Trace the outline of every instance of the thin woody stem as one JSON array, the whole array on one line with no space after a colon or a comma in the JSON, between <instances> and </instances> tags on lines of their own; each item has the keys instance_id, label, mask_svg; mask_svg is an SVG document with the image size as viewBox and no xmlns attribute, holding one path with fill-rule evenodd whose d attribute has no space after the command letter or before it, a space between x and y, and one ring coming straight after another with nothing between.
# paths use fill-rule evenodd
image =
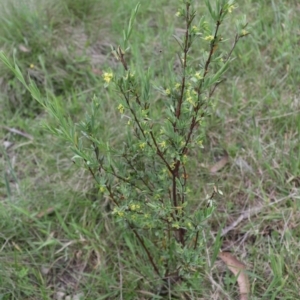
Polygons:
<instances>
[{"instance_id":1,"label":"thin woody stem","mask_svg":"<svg viewBox=\"0 0 300 300\"><path fill-rule=\"evenodd\" d=\"M170 165L169 164L166 160L163 153L160 149L154 136L152 131L150 131L150 135L153 142L155 146L156 150L156 152L158 155L162 160L165 164L169 171L169 172L173 173L174 172Z\"/></svg>"},{"instance_id":2,"label":"thin woody stem","mask_svg":"<svg viewBox=\"0 0 300 300\"><path fill-rule=\"evenodd\" d=\"M202 105L200 99L202 91L201 92L202 88L206 75L208 74L209 66L211 62L212 57L214 53L214 49L216 45L217 41L217 37L220 25L221 25L221 21L220 21L224 10L220 10L219 17L219 19L216 24L216 30L215 28L214 38L211 43L209 55L205 64L203 77L201 80L197 89L198 96L196 108L195 106L194 110L195 114L194 115L191 122L189 131L187 135L186 141L181 153L185 155L187 151L187 147L191 139L192 134L195 127L198 123L197 119L198 115L198 113ZM201 118L203 115L202 113Z\"/></svg>"},{"instance_id":3,"label":"thin woody stem","mask_svg":"<svg viewBox=\"0 0 300 300\"><path fill-rule=\"evenodd\" d=\"M159 277L161 277L160 273L157 266L156 265L152 256L145 244L142 238L138 233L134 227L129 223L129 225L135 235L139 241L145 251L152 266L154 270Z\"/></svg>"},{"instance_id":4,"label":"thin woody stem","mask_svg":"<svg viewBox=\"0 0 300 300\"><path fill-rule=\"evenodd\" d=\"M177 104L176 113L175 111L175 116L179 119L181 112L181 107L183 102L185 87L186 76L185 72L187 65L187 55L189 48L189 33L190 19L190 15L189 11L190 5L188 2L186 5L186 21L185 38L183 54L184 56L183 55L182 73L183 71L181 86L181 90L179 100ZM176 128L176 124L174 124L175 130Z\"/></svg>"}]
</instances>

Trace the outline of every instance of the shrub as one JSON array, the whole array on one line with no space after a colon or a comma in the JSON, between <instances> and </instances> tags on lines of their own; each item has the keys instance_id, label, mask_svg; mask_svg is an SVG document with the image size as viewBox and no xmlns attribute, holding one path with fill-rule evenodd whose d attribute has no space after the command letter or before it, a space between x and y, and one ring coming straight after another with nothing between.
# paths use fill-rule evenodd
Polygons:
<instances>
[{"instance_id":1,"label":"shrub","mask_svg":"<svg viewBox=\"0 0 300 300\"><path fill-rule=\"evenodd\" d=\"M114 147L106 140L102 139L98 120L101 96L94 97L85 119L76 124L66 115L58 99L54 96L44 100L33 81L28 86L16 64L12 66L2 53L1 58L27 88L35 99L57 120L57 127L49 127L49 131L69 142L74 153L73 159L75 163L88 170L101 194L111 202L111 213L126 231L131 232L143 251L132 249L132 254L136 256L135 266L143 273L145 260L150 265L153 271L147 275L151 291L163 295L174 289L175 283L179 286L185 286L193 279L202 279L206 262L204 258L207 242L203 233L207 230L206 221L212 214L215 208L213 200L218 190L215 186L211 196L194 199L198 187L190 183L189 173L190 159L195 151L201 151L205 119L212 112L214 92L223 79L226 71L232 61L232 53L239 39L247 34L245 21L239 22L231 49L226 51L220 32L223 22L235 7L233 1L216 0L214 8L209 0L205 1L209 12L196 21L196 11L192 0L185 0L180 2L176 15L184 24L184 33L182 37L174 36L179 46L181 70L165 77L165 85L155 89L152 78L154 73L152 68L145 69L141 72L135 72L134 61L129 64L127 57L130 47L129 39L133 31L133 24L140 5L137 5L131 16L128 27L124 32L122 45L112 51L124 69L119 72L107 71L102 74L106 87L117 91L119 99L113 103L120 115L120 121L124 126L124 140L121 147ZM217 238L214 249L212 263L219 252L220 242ZM126 245L131 248L133 243L126 241ZM195 201L199 204L195 210Z\"/></svg>"}]
</instances>

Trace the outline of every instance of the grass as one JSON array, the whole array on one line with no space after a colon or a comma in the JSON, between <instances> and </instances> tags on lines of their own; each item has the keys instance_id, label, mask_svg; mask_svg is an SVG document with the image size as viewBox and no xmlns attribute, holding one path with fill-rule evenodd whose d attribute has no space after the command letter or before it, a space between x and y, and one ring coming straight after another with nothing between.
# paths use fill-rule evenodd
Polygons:
<instances>
[{"instance_id":1,"label":"grass","mask_svg":"<svg viewBox=\"0 0 300 300\"><path fill-rule=\"evenodd\" d=\"M246 14L252 34L239 43L235 52L236 58L227 74L228 78L215 95L216 105L215 111L208 121L203 153L195 153L196 162L190 175L194 184L199 186L199 198L211 193L213 183L217 183L225 195L217 200L217 212L207 225L211 227L211 236L207 238L207 261L212 256L214 236L221 226L228 226L249 209L258 211L244 219L223 237L223 249L228 249L247 265L251 283L252 299L296 299L298 295L300 270L299 257L299 230L300 144L299 53L296 49L299 42L298 15L300 11L299 1L266 1L242 0L234 13L240 16ZM0 299L58 299L60 295L83 295L82 299L159 299L153 290L147 290L153 278L146 266L135 265L135 257L144 255L131 237L110 217L107 199L101 199L88 179L89 175L74 166L71 160L72 154L67 144L51 136L43 125L54 122L29 95L7 69L1 67L0 122L1 142L0 165ZM135 2L83 0L69 1L10 1L2 0L0 4L6 10L1 10L0 47L8 56L14 53L23 71L28 73L44 91L50 90L61 97L66 108L75 120L80 121L94 93L102 96L102 113L99 118L103 135L117 145L122 138L113 91L104 90L100 73L108 67L118 68L110 54L109 44L117 45ZM142 1L133 41L132 60L138 60L141 70L148 64L156 65L156 82L163 85L162 70L172 68L177 47L171 36L178 25L174 20L176 1L157 1ZM237 289L234 278L218 260L213 267L207 269L203 280L199 285L185 288L191 299L236 299ZM226 151L229 155L229 163L213 176L207 171ZM12 128L18 129L30 136L13 133ZM143 271L150 276L143 280L139 271ZM232 27L228 27L228 37L233 36Z\"/></svg>"}]
</instances>

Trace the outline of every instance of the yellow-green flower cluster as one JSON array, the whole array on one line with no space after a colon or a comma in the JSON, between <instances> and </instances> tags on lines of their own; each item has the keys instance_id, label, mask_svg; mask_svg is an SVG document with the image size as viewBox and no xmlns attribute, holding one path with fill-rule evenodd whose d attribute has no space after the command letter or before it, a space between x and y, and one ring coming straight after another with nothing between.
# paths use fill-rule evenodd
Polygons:
<instances>
[{"instance_id":1,"label":"yellow-green flower cluster","mask_svg":"<svg viewBox=\"0 0 300 300\"><path fill-rule=\"evenodd\" d=\"M209 23L207 21L203 21L202 25L201 23L201 27L204 31L208 31L209 29Z\"/></svg>"},{"instance_id":2,"label":"yellow-green flower cluster","mask_svg":"<svg viewBox=\"0 0 300 300\"><path fill-rule=\"evenodd\" d=\"M106 83L110 83L110 81L111 81L113 77L113 73L111 72L104 72L103 74L103 78Z\"/></svg>"},{"instance_id":3,"label":"yellow-green flower cluster","mask_svg":"<svg viewBox=\"0 0 300 300\"><path fill-rule=\"evenodd\" d=\"M162 149L166 148L166 141L163 141L159 143L159 144Z\"/></svg>"},{"instance_id":4,"label":"yellow-green flower cluster","mask_svg":"<svg viewBox=\"0 0 300 300\"><path fill-rule=\"evenodd\" d=\"M163 180L164 179L168 176L171 176L171 174L167 168L163 168L159 174L159 178ZM171 169L174 169L175 167L175 163L174 163L170 165ZM161 197L157 198L160 199L160 198Z\"/></svg>"},{"instance_id":5,"label":"yellow-green flower cluster","mask_svg":"<svg viewBox=\"0 0 300 300\"><path fill-rule=\"evenodd\" d=\"M199 31L198 27L194 25L193 27L192 25L191 31L194 35L195 34L199 32Z\"/></svg>"},{"instance_id":6,"label":"yellow-green flower cluster","mask_svg":"<svg viewBox=\"0 0 300 300\"><path fill-rule=\"evenodd\" d=\"M155 194L154 197L155 200L158 200L162 197L158 194ZM167 170L165 169L164 169L165 171Z\"/></svg>"},{"instance_id":7,"label":"yellow-green flower cluster","mask_svg":"<svg viewBox=\"0 0 300 300\"><path fill-rule=\"evenodd\" d=\"M124 112L124 108L125 109L123 105L121 104L119 104L118 109L121 114L125 113Z\"/></svg>"},{"instance_id":8,"label":"yellow-green flower cluster","mask_svg":"<svg viewBox=\"0 0 300 300\"><path fill-rule=\"evenodd\" d=\"M195 74L195 78L199 80L202 79L203 79L203 77L200 72L196 72Z\"/></svg>"},{"instance_id":9,"label":"yellow-green flower cluster","mask_svg":"<svg viewBox=\"0 0 300 300\"><path fill-rule=\"evenodd\" d=\"M202 140L198 140L197 143L199 147L200 145L200 148L204 148L203 143L203 141Z\"/></svg>"},{"instance_id":10,"label":"yellow-green flower cluster","mask_svg":"<svg viewBox=\"0 0 300 300\"><path fill-rule=\"evenodd\" d=\"M175 86L175 90L179 90L181 86L181 84L180 83L176 83Z\"/></svg>"},{"instance_id":11,"label":"yellow-green flower cluster","mask_svg":"<svg viewBox=\"0 0 300 300\"><path fill-rule=\"evenodd\" d=\"M140 144L139 142L139 148L142 150L145 148L146 144L145 142L141 142Z\"/></svg>"},{"instance_id":12,"label":"yellow-green flower cluster","mask_svg":"<svg viewBox=\"0 0 300 300\"><path fill-rule=\"evenodd\" d=\"M241 32L241 36L245 36L249 34L250 33L246 30L244 28Z\"/></svg>"},{"instance_id":13,"label":"yellow-green flower cluster","mask_svg":"<svg viewBox=\"0 0 300 300\"><path fill-rule=\"evenodd\" d=\"M119 207L115 207L113 210L112 214L115 214L119 216L120 217L124 217L125 212L120 209Z\"/></svg>"},{"instance_id":14,"label":"yellow-green flower cluster","mask_svg":"<svg viewBox=\"0 0 300 300\"><path fill-rule=\"evenodd\" d=\"M180 226L178 222L176 222L172 224L172 227L176 229L179 229L180 227Z\"/></svg>"},{"instance_id":15,"label":"yellow-green flower cluster","mask_svg":"<svg viewBox=\"0 0 300 300\"><path fill-rule=\"evenodd\" d=\"M196 105L195 101L195 97L197 94L198 93L194 90L191 90L191 88L189 88L186 93L186 100L195 107Z\"/></svg>"},{"instance_id":16,"label":"yellow-green flower cluster","mask_svg":"<svg viewBox=\"0 0 300 300\"><path fill-rule=\"evenodd\" d=\"M141 112L141 116L144 118L148 118L148 110L142 109Z\"/></svg>"},{"instance_id":17,"label":"yellow-green flower cluster","mask_svg":"<svg viewBox=\"0 0 300 300\"><path fill-rule=\"evenodd\" d=\"M130 204L129 207L131 211L139 211L140 209L140 204Z\"/></svg>"},{"instance_id":18,"label":"yellow-green flower cluster","mask_svg":"<svg viewBox=\"0 0 300 300\"><path fill-rule=\"evenodd\" d=\"M237 8L236 7L235 5L229 5L227 9L228 13L232 13L233 10Z\"/></svg>"},{"instance_id":19,"label":"yellow-green flower cluster","mask_svg":"<svg viewBox=\"0 0 300 300\"><path fill-rule=\"evenodd\" d=\"M193 227L193 226L190 221L189 223L188 221L187 226L188 228L192 229Z\"/></svg>"},{"instance_id":20,"label":"yellow-green flower cluster","mask_svg":"<svg viewBox=\"0 0 300 300\"><path fill-rule=\"evenodd\" d=\"M130 78L134 78L135 73L130 71L128 71L125 77L122 77L126 80L128 80Z\"/></svg>"},{"instance_id":21,"label":"yellow-green flower cluster","mask_svg":"<svg viewBox=\"0 0 300 300\"><path fill-rule=\"evenodd\" d=\"M204 40L208 41L212 41L214 38L214 36L213 35L209 35L205 37L204 36Z\"/></svg>"}]
</instances>

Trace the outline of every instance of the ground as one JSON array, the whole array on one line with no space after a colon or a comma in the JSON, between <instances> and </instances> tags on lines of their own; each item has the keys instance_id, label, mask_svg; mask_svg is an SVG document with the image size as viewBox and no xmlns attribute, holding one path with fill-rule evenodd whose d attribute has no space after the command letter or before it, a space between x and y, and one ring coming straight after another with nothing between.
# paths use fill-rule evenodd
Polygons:
<instances>
[{"instance_id":1,"label":"ground","mask_svg":"<svg viewBox=\"0 0 300 300\"><path fill-rule=\"evenodd\" d=\"M219 230L223 239L221 249L230 252L247 266L252 299L296 299L300 289L299 234L300 145L299 141L300 115L299 84L300 80L299 53L300 34L298 20L300 5L297 1L265 1L241 0L227 23L224 40L234 38L234 19L246 15L250 34L239 42L225 80L216 90L213 114L207 119L202 153L194 153L195 162L188 176L198 189L195 201L212 192L215 184L223 193L215 198L216 210L213 216L207 223L207 268L197 291L185 291L185 299L236 299L238 292L236 279L220 259L210 266L216 235ZM112 220L106 198L101 200L88 173L72 163L73 154L68 143L54 136L47 129L47 125L55 126L56 120L37 103L7 68L1 65L0 74L0 150L0 299L69 299L132 299L161 299L151 290L143 290L139 271L127 262L134 258L127 240L125 244L120 225ZM82 120L94 94L101 97L101 127L103 138L117 144L122 137L122 125L119 121L118 104L104 85L102 75L107 69L118 70L119 64L111 54L111 45L116 47L122 38L122 32L137 1L64 0L42 1L15 1L1 0L0 48L11 59L15 57L23 73L31 77L42 90L50 90L63 101L65 109L76 123ZM163 71L169 61L174 61L174 73L177 67L175 58L178 45L172 38L173 34L180 34L183 26L175 17L179 1L142 1L132 37L132 55L129 60L141 65L156 65L156 81L164 87Z\"/></svg>"}]
</instances>

